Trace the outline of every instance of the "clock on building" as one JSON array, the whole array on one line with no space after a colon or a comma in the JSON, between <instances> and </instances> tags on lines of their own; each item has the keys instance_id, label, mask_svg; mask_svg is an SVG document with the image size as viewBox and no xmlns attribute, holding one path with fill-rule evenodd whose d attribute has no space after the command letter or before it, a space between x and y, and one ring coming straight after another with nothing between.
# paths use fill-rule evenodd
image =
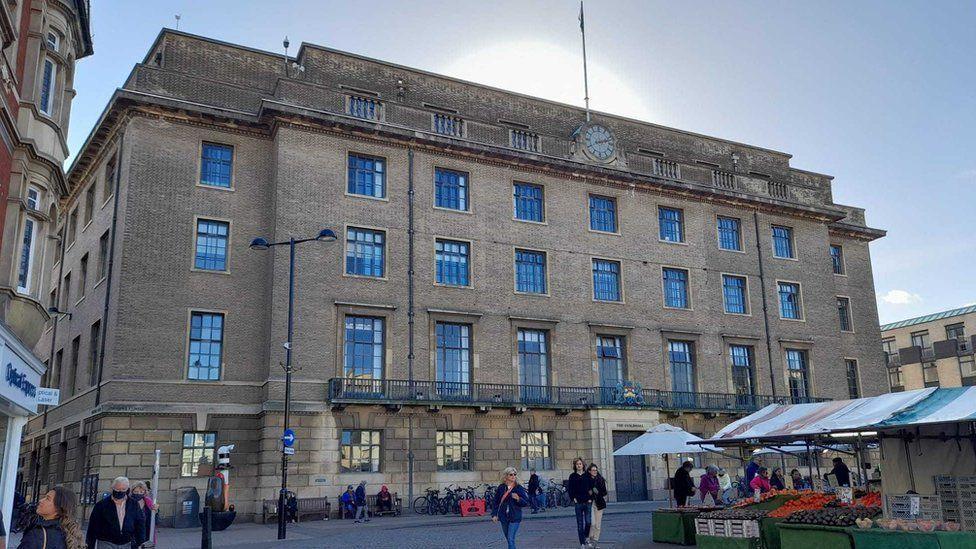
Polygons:
<instances>
[{"instance_id":1,"label":"clock on building","mask_svg":"<svg viewBox=\"0 0 976 549\"><path fill-rule=\"evenodd\" d=\"M578 138L581 142L582 148L586 156L596 161L605 163L613 160L617 152L615 135L606 127L597 123L588 123L581 127L578 133Z\"/></svg>"}]
</instances>

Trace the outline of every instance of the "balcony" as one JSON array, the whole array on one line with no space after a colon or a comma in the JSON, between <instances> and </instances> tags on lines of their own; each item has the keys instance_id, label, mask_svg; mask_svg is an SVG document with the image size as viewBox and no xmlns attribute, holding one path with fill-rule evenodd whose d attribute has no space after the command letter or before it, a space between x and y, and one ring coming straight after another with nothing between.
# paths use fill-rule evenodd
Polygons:
<instances>
[{"instance_id":1,"label":"balcony","mask_svg":"<svg viewBox=\"0 0 976 549\"><path fill-rule=\"evenodd\" d=\"M773 403L793 404L825 401L830 399L778 397L767 395L742 395L734 394L666 391L654 389L641 389L640 394L628 393L619 387L569 387L427 381L384 380L349 378L334 378L329 380L329 401L335 408L351 404L384 404L396 406L406 405L495 407L576 410L596 408L636 408L654 410L741 413L749 413Z\"/></svg>"}]
</instances>

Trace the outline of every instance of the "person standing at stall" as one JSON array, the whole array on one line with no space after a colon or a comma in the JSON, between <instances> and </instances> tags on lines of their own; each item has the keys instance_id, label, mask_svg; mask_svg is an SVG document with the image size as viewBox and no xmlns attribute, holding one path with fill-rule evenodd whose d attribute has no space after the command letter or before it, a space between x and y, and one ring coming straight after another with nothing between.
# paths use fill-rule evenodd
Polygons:
<instances>
[{"instance_id":1,"label":"person standing at stall","mask_svg":"<svg viewBox=\"0 0 976 549\"><path fill-rule=\"evenodd\" d=\"M695 489L694 482L690 475L691 470L695 467L692 461L685 461L675 473L672 482L672 488L678 507L686 506L687 499L695 493Z\"/></svg>"},{"instance_id":2,"label":"person standing at stall","mask_svg":"<svg viewBox=\"0 0 976 549\"><path fill-rule=\"evenodd\" d=\"M709 465L706 469L706 473L700 478L699 487L701 500L704 504L707 496L711 494L714 505L719 505L719 492L720 486L718 476L718 468L713 465Z\"/></svg>"},{"instance_id":3,"label":"person standing at stall","mask_svg":"<svg viewBox=\"0 0 976 549\"><path fill-rule=\"evenodd\" d=\"M573 461L573 470L567 482L567 491L575 506L575 511L577 522L578 537L581 548L586 548L591 526L590 503L592 499L590 492L592 481L586 473L584 461L579 457Z\"/></svg>"},{"instance_id":4,"label":"person standing at stall","mask_svg":"<svg viewBox=\"0 0 976 549\"><path fill-rule=\"evenodd\" d=\"M758 473L759 470L762 466L762 459L754 455L753 455L750 460L745 469L745 477L744 481L746 486L750 486L752 481Z\"/></svg>"},{"instance_id":5,"label":"person standing at stall","mask_svg":"<svg viewBox=\"0 0 976 549\"><path fill-rule=\"evenodd\" d=\"M832 459L833 465L833 469L823 478L827 478L827 475L834 475L838 486L849 487L851 486L850 479L850 470L839 456Z\"/></svg>"},{"instance_id":6,"label":"person standing at stall","mask_svg":"<svg viewBox=\"0 0 976 549\"><path fill-rule=\"evenodd\" d=\"M775 468L770 478L770 483L773 489L778 490L786 490L786 484L782 468Z\"/></svg>"},{"instance_id":7,"label":"person standing at stall","mask_svg":"<svg viewBox=\"0 0 976 549\"><path fill-rule=\"evenodd\" d=\"M769 470L765 467L760 467L758 472L749 485L753 495L757 490L760 494L769 492L772 488L769 478Z\"/></svg>"}]
</instances>

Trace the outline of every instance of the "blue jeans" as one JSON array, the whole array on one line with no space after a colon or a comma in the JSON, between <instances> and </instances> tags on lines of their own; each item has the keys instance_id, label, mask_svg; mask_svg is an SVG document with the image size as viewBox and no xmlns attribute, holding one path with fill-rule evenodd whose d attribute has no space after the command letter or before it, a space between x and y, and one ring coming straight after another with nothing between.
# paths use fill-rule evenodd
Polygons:
<instances>
[{"instance_id":1,"label":"blue jeans","mask_svg":"<svg viewBox=\"0 0 976 549\"><path fill-rule=\"evenodd\" d=\"M508 549L516 549L515 538L518 530L520 526L520 522L509 522L499 521L503 530L503 534L508 544Z\"/></svg>"},{"instance_id":2,"label":"blue jeans","mask_svg":"<svg viewBox=\"0 0 976 549\"><path fill-rule=\"evenodd\" d=\"M580 544L585 544L590 532L591 522L591 509L589 503L575 503L575 511L577 522L578 535Z\"/></svg>"},{"instance_id":3,"label":"blue jeans","mask_svg":"<svg viewBox=\"0 0 976 549\"><path fill-rule=\"evenodd\" d=\"M546 509L546 497L545 493L540 493L531 497L533 508L542 509Z\"/></svg>"}]
</instances>

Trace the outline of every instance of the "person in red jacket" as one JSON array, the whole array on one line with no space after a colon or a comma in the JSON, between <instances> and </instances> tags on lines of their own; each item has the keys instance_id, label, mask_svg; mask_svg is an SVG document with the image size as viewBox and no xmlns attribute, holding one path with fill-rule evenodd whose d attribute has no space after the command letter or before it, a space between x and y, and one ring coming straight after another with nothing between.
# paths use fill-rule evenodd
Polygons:
<instances>
[{"instance_id":1,"label":"person in red jacket","mask_svg":"<svg viewBox=\"0 0 976 549\"><path fill-rule=\"evenodd\" d=\"M757 490L761 493L769 492L772 488L769 479L769 469L765 467L761 467L758 472L758 473L753 479L750 484L751 490L754 494Z\"/></svg>"}]
</instances>

